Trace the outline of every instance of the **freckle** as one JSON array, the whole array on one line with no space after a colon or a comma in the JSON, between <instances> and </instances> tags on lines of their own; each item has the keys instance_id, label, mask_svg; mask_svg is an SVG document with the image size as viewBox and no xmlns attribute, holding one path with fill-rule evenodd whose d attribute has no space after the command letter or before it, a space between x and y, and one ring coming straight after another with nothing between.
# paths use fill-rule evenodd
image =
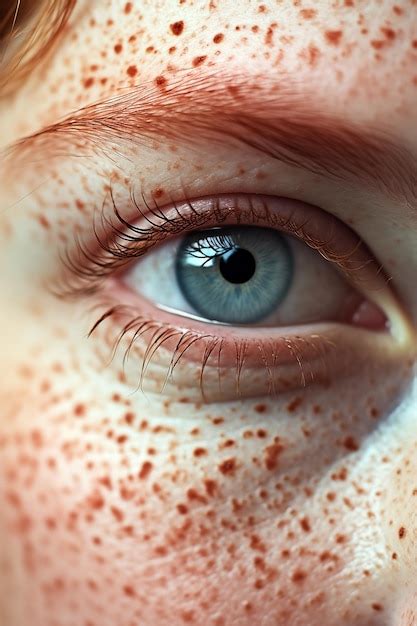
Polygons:
<instances>
[{"instance_id":1,"label":"freckle","mask_svg":"<svg viewBox=\"0 0 417 626\"><path fill-rule=\"evenodd\" d=\"M258 9L258 12L261 13L265 13L267 10L265 5L260 5Z\"/></svg>"},{"instance_id":2,"label":"freckle","mask_svg":"<svg viewBox=\"0 0 417 626\"><path fill-rule=\"evenodd\" d=\"M41 393L45 393L49 392L51 388L51 383L48 381L46 380L42 382L40 388Z\"/></svg>"},{"instance_id":3,"label":"freckle","mask_svg":"<svg viewBox=\"0 0 417 626\"><path fill-rule=\"evenodd\" d=\"M181 35L184 29L184 23L183 20L172 23L170 26L170 28L173 34L177 36Z\"/></svg>"},{"instance_id":4,"label":"freckle","mask_svg":"<svg viewBox=\"0 0 417 626\"><path fill-rule=\"evenodd\" d=\"M164 189L160 188L156 188L152 193L152 196L154 199L158 199L162 197L165 193Z\"/></svg>"},{"instance_id":5,"label":"freckle","mask_svg":"<svg viewBox=\"0 0 417 626\"><path fill-rule=\"evenodd\" d=\"M275 437L274 444L272 444L265 449L265 466L268 470L272 471L272 470L276 469L279 456L284 449L283 445L279 441L279 437Z\"/></svg>"},{"instance_id":6,"label":"freckle","mask_svg":"<svg viewBox=\"0 0 417 626\"><path fill-rule=\"evenodd\" d=\"M128 76L132 77L136 76L138 71L136 66L135 65L131 65L127 68L126 72Z\"/></svg>"},{"instance_id":7,"label":"freckle","mask_svg":"<svg viewBox=\"0 0 417 626\"><path fill-rule=\"evenodd\" d=\"M256 434L258 438L265 438L267 436L267 432L263 429L258 429Z\"/></svg>"},{"instance_id":8,"label":"freckle","mask_svg":"<svg viewBox=\"0 0 417 626\"><path fill-rule=\"evenodd\" d=\"M314 18L317 14L317 11L314 9L302 9L300 12L300 16L304 19L310 19Z\"/></svg>"},{"instance_id":9,"label":"freckle","mask_svg":"<svg viewBox=\"0 0 417 626\"><path fill-rule=\"evenodd\" d=\"M139 478L142 480L146 479L152 471L153 467L152 463L149 461L145 461L142 465L142 466L139 473Z\"/></svg>"},{"instance_id":10,"label":"freckle","mask_svg":"<svg viewBox=\"0 0 417 626\"><path fill-rule=\"evenodd\" d=\"M207 503L207 501L205 497L200 494L194 489L190 487L187 491L187 498L191 501L197 501L203 503Z\"/></svg>"},{"instance_id":11,"label":"freckle","mask_svg":"<svg viewBox=\"0 0 417 626\"><path fill-rule=\"evenodd\" d=\"M133 423L134 419L134 414L131 412L127 412L124 417L125 422L130 425Z\"/></svg>"},{"instance_id":12,"label":"freckle","mask_svg":"<svg viewBox=\"0 0 417 626\"><path fill-rule=\"evenodd\" d=\"M116 54L120 54L122 52L123 48L122 44L119 43L114 46L114 50Z\"/></svg>"},{"instance_id":13,"label":"freckle","mask_svg":"<svg viewBox=\"0 0 417 626\"><path fill-rule=\"evenodd\" d=\"M399 538L402 539L406 536L406 528L402 526L402 527L399 528L398 533Z\"/></svg>"},{"instance_id":14,"label":"freckle","mask_svg":"<svg viewBox=\"0 0 417 626\"><path fill-rule=\"evenodd\" d=\"M112 506L110 510L116 521L121 522L124 520L124 515L122 511L119 508Z\"/></svg>"},{"instance_id":15,"label":"freckle","mask_svg":"<svg viewBox=\"0 0 417 626\"><path fill-rule=\"evenodd\" d=\"M224 423L224 418L220 417L217 417L212 419L212 423L215 425L220 425Z\"/></svg>"},{"instance_id":16,"label":"freckle","mask_svg":"<svg viewBox=\"0 0 417 626\"><path fill-rule=\"evenodd\" d=\"M343 34L341 30L329 30L325 32L325 38L328 43L335 46L339 44Z\"/></svg>"},{"instance_id":17,"label":"freckle","mask_svg":"<svg viewBox=\"0 0 417 626\"><path fill-rule=\"evenodd\" d=\"M355 439L351 436L347 436L343 441L343 445L347 450L352 451L357 451L359 448L359 446Z\"/></svg>"},{"instance_id":18,"label":"freckle","mask_svg":"<svg viewBox=\"0 0 417 626\"><path fill-rule=\"evenodd\" d=\"M354 0L344 0L344 5L348 7L353 7L354 5Z\"/></svg>"},{"instance_id":19,"label":"freckle","mask_svg":"<svg viewBox=\"0 0 417 626\"><path fill-rule=\"evenodd\" d=\"M85 88L90 88L94 83L94 79L93 77L89 77L83 81L83 84Z\"/></svg>"},{"instance_id":20,"label":"freckle","mask_svg":"<svg viewBox=\"0 0 417 626\"><path fill-rule=\"evenodd\" d=\"M396 33L393 29L385 27L381 27L381 32L385 35L387 39L394 40L396 37Z\"/></svg>"},{"instance_id":21,"label":"freckle","mask_svg":"<svg viewBox=\"0 0 417 626\"><path fill-rule=\"evenodd\" d=\"M310 532L311 530L310 522L308 518L309 517L305 517L300 520L300 525L302 529L306 532Z\"/></svg>"},{"instance_id":22,"label":"freckle","mask_svg":"<svg viewBox=\"0 0 417 626\"><path fill-rule=\"evenodd\" d=\"M346 468L342 467L339 471L332 474L331 476L332 480L338 480L342 481L346 480L348 473Z\"/></svg>"},{"instance_id":23,"label":"freckle","mask_svg":"<svg viewBox=\"0 0 417 626\"><path fill-rule=\"evenodd\" d=\"M53 458L48 458L47 462L47 466L51 469L55 469L56 467L56 460Z\"/></svg>"},{"instance_id":24,"label":"freckle","mask_svg":"<svg viewBox=\"0 0 417 626\"><path fill-rule=\"evenodd\" d=\"M267 552L266 551L266 547L259 537L260 536L253 534L250 538L250 548L254 550L263 553Z\"/></svg>"},{"instance_id":25,"label":"freckle","mask_svg":"<svg viewBox=\"0 0 417 626\"><path fill-rule=\"evenodd\" d=\"M132 2L127 2L125 5L124 10L125 14L130 14L130 13L132 10L133 6Z\"/></svg>"},{"instance_id":26,"label":"freckle","mask_svg":"<svg viewBox=\"0 0 417 626\"><path fill-rule=\"evenodd\" d=\"M293 574L291 578L294 583L302 583L307 577L307 573L300 569L297 569Z\"/></svg>"},{"instance_id":27,"label":"freckle","mask_svg":"<svg viewBox=\"0 0 417 626\"><path fill-rule=\"evenodd\" d=\"M235 441L231 439L229 439L219 444L219 449L222 449L232 447L235 445Z\"/></svg>"},{"instance_id":28,"label":"freckle","mask_svg":"<svg viewBox=\"0 0 417 626\"><path fill-rule=\"evenodd\" d=\"M152 46L148 46L145 50L146 53L150 53L154 51L155 50L154 46L150 45Z\"/></svg>"},{"instance_id":29,"label":"freckle","mask_svg":"<svg viewBox=\"0 0 417 626\"><path fill-rule=\"evenodd\" d=\"M164 89L165 88L167 84L167 80L164 76L160 75L161 76L156 77L155 82L156 86L162 89Z\"/></svg>"},{"instance_id":30,"label":"freckle","mask_svg":"<svg viewBox=\"0 0 417 626\"><path fill-rule=\"evenodd\" d=\"M85 405L81 403L74 405L74 409L73 411L75 416L80 417L84 416L86 411L85 406Z\"/></svg>"},{"instance_id":31,"label":"freckle","mask_svg":"<svg viewBox=\"0 0 417 626\"><path fill-rule=\"evenodd\" d=\"M307 52L307 57L308 63L312 68L316 65L318 60L321 55L320 51L317 47L312 44L311 43L308 47Z\"/></svg>"},{"instance_id":32,"label":"freckle","mask_svg":"<svg viewBox=\"0 0 417 626\"><path fill-rule=\"evenodd\" d=\"M47 230L50 228L50 224L48 220L44 215L40 215L38 218L39 222L43 228Z\"/></svg>"},{"instance_id":33,"label":"freckle","mask_svg":"<svg viewBox=\"0 0 417 626\"><path fill-rule=\"evenodd\" d=\"M127 440L127 435L119 435L116 440L117 443L120 444L124 444Z\"/></svg>"},{"instance_id":34,"label":"freckle","mask_svg":"<svg viewBox=\"0 0 417 626\"><path fill-rule=\"evenodd\" d=\"M378 50L383 48L386 44L385 41L381 40L373 40L370 42L373 48Z\"/></svg>"},{"instance_id":35,"label":"freckle","mask_svg":"<svg viewBox=\"0 0 417 626\"><path fill-rule=\"evenodd\" d=\"M176 50L176 46L171 46L168 50L168 51L170 55L174 53Z\"/></svg>"},{"instance_id":36,"label":"freckle","mask_svg":"<svg viewBox=\"0 0 417 626\"><path fill-rule=\"evenodd\" d=\"M255 405L254 409L256 412L261 414L266 412L268 407L267 406L266 404L261 403L256 405Z\"/></svg>"},{"instance_id":37,"label":"freckle","mask_svg":"<svg viewBox=\"0 0 417 626\"><path fill-rule=\"evenodd\" d=\"M346 536L342 534L338 534L337 536L336 534L336 543L341 544L345 543L346 541Z\"/></svg>"},{"instance_id":38,"label":"freckle","mask_svg":"<svg viewBox=\"0 0 417 626\"><path fill-rule=\"evenodd\" d=\"M401 15L403 14L403 10L400 6L396 5L393 6L393 10L397 15Z\"/></svg>"},{"instance_id":39,"label":"freckle","mask_svg":"<svg viewBox=\"0 0 417 626\"><path fill-rule=\"evenodd\" d=\"M123 588L123 591L126 596L130 597L134 597L135 595L135 591L133 587L129 585L125 585Z\"/></svg>"},{"instance_id":40,"label":"freckle","mask_svg":"<svg viewBox=\"0 0 417 626\"><path fill-rule=\"evenodd\" d=\"M182 515L183 515L187 514L188 510L187 506L181 503L179 504L178 504L176 508L177 508L178 512Z\"/></svg>"},{"instance_id":41,"label":"freckle","mask_svg":"<svg viewBox=\"0 0 417 626\"><path fill-rule=\"evenodd\" d=\"M217 44L222 42L224 38L224 34L221 33L217 33L213 38L213 42Z\"/></svg>"},{"instance_id":42,"label":"freckle","mask_svg":"<svg viewBox=\"0 0 417 626\"><path fill-rule=\"evenodd\" d=\"M395 553L392 553L392 558L393 560L397 560L397 553L393 552Z\"/></svg>"},{"instance_id":43,"label":"freckle","mask_svg":"<svg viewBox=\"0 0 417 626\"><path fill-rule=\"evenodd\" d=\"M296 411L301 405L303 401L304 400L300 397L296 397L288 404L286 408L287 408L288 412L292 413Z\"/></svg>"},{"instance_id":44,"label":"freckle","mask_svg":"<svg viewBox=\"0 0 417 626\"><path fill-rule=\"evenodd\" d=\"M207 450L204 448L200 448L202 447L194 449L193 454L195 457L199 457L207 455Z\"/></svg>"},{"instance_id":45,"label":"freckle","mask_svg":"<svg viewBox=\"0 0 417 626\"><path fill-rule=\"evenodd\" d=\"M234 474L236 470L236 460L233 458L229 458L231 459L227 459L220 464L219 464L218 468L221 473L225 475L227 475Z\"/></svg>"},{"instance_id":46,"label":"freckle","mask_svg":"<svg viewBox=\"0 0 417 626\"><path fill-rule=\"evenodd\" d=\"M412 41L412 47L415 49L417 49L417 39L416 39Z\"/></svg>"},{"instance_id":47,"label":"freckle","mask_svg":"<svg viewBox=\"0 0 417 626\"><path fill-rule=\"evenodd\" d=\"M207 58L207 55L202 55L194 58L192 62L193 67L197 67L204 63L204 62Z\"/></svg>"},{"instance_id":48,"label":"freckle","mask_svg":"<svg viewBox=\"0 0 417 626\"><path fill-rule=\"evenodd\" d=\"M371 605L373 610L378 611L382 611L383 609L383 607L378 603L374 603Z\"/></svg>"},{"instance_id":49,"label":"freckle","mask_svg":"<svg viewBox=\"0 0 417 626\"><path fill-rule=\"evenodd\" d=\"M134 495L134 492L131 490L122 485L120 488L120 496L123 500L128 501L132 499Z\"/></svg>"},{"instance_id":50,"label":"freckle","mask_svg":"<svg viewBox=\"0 0 417 626\"><path fill-rule=\"evenodd\" d=\"M31 437L32 443L34 447L40 449L43 445L43 438L42 433L38 430L33 430L31 433Z\"/></svg>"},{"instance_id":51,"label":"freckle","mask_svg":"<svg viewBox=\"0 0 417 626\"><path fill-rule=\"evenodd\" d=\"M101 485L105 486L108 490L111 490L112 488L112 484L111 480L109 476L103 476L105 477L101 477L98 481Z\"/></svg>"},{"instance_id":52,"label":"freckle","mask_svg":"<svg viewBox=\"0 0 417 626\"><path fill-rule=\"evenodd\" d=\"M273 42L274 29L275 29L277 25L275 22L269 26L265 35L265 42L264 40L265 45L271 46Z\"/></svg>"},{"instance_id":53,"label":"freckle","mask_svg":"<svg viewBox=\"0 0 417 626\"><path fill-rule=\"evenodd\" d=\"M92 509L97 510L102 509L105 503L104 499L100 493L99 492L95 492L89 496L87 500L87 503Z\"/></svg>"},{"instance_id":54,"label":"freckle","mask_svg":"<svg viewBox=\"0 0 417 626\"><path fill-rule=\"evenodd\" d=\"M212 497L216 493L217 489L217 482L211 479L205 479L204 482L205 489L207 494L208 495Z\"/></svg>"}]
</instances>

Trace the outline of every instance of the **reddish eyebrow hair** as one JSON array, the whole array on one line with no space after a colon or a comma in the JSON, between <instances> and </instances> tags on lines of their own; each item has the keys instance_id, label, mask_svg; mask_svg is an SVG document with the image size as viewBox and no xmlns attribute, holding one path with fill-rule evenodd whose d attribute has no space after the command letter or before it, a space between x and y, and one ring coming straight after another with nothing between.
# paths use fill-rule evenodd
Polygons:
<instances>
[{"instance_id":1,"label":"reddish eyebrow hair","mask_svg":"<svg viewBox=\"0 0 417 626\"><path fill-rule=\"evenodd\" d=\"M200 75L187 71L179 72L171 82L162 77L123 90L108 99L86 106L18 142L11 150L10 155L30 155L34 147L39 152L66 154L69 146L82 156L98 148L104 150L123 146L123 142L128 140L149 145L156 139L201 145L205 141L245 145L290 165L294 165L327 177L371 186L394 199L413 204L417 203L417 157L391 136L387 129L368 127L329 113L329 104L323 100L321 106L319 93L309 93L290 76L246 75L236 71L212 70Z\"/></svg>"}]
</instances>

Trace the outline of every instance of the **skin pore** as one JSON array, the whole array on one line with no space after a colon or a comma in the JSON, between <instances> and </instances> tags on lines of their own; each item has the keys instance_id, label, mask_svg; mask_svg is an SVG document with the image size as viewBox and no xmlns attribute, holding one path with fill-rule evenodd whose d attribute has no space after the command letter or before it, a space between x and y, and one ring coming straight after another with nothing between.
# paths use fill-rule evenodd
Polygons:
<instances>
[{"instance_id":1,"label":"skin pore","mask_svg":"<svg viewBox=\"0 0 417 626\"><path fill-rule=\"evenodd\" d=\"M414 329L417 319L416 193L399 185L377 185L363 175L343 176L328 168L304 167L235 141L221 140L203 126L193 134L188 129L195 105L181 85L194 86L199 119L220 101L209 127L228 123L222 109L250 112L256 104L263 119L283 101L280 121L321 126L316 152L325 155L324 136L337 137L341 126L373 130L395 141L394 162L407 152L411 168L417 153L417 7L415 0L323 0L207 1L170 0L133 2L98 0L79 2L56 48L10 100L1 103L0 134L3 150L30 135L1 165L0 258L2 352L0 361L0 624L10 626L163 626L168 625L409 626L417 621L416 550L417 454ZM87 333L111 304L137 301L111 276L104 279L103 292L64 297L69 278L63 262L67 250L74 259L75 239L94 245L93 217L100 208L111 220L113 199L125 220L138 219L130 191L153 206L222 194L260 194L294 199L320 208L352 228L366 243L390 279L380 291L369 284L369 297L378 298L397 335L384 339L354 327L334 337L333 365L309 385L309 367L305 367L306 384L284 383L277 394L266 393L267 368L257 366L242 373L242 391L235 393L235 368L223 368L223 388L219 391L216 368L209 364L204 398L197 377L198 345L179 361L174 382L164 383L175 338L154 355L143 378L143 393L138 387L147 342L138 341L125 365L122 357L132 335L124 337L113 356L113 349L127 318L123 312L105 319L89 338ZM122 107L114 108L114 128L107 124L114 107L95 104L133 94L138 128ZM351 162L364 156L356 138L350 147ZM177 110L185 112L173 131L170 122ZM84 121L103 112L95 127ZM172 314L160 311L158 320L172 320ZM199 326L182 317L181 326ZM82 109L71 122L55 127Z\"/></svg>"}]
</instances>

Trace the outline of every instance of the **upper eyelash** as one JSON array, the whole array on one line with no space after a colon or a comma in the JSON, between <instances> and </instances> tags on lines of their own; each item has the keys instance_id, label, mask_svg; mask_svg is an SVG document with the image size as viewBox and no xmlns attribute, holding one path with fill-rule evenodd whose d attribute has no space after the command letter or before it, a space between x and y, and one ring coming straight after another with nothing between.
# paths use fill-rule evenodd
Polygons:
<instances>
[{"instance_id":1,"label":"upper eyelash","mask_svg":"<svg viewBox=\"0 0 417 626\"><path fill-rule=\"evenodd\" d=\"M304 231L305 224L292 223L291 217L285 218L268 210L264 204L264 213L259 216L249 194L249 211L240 209L238 205L220 208L219 203L214 205L209 212L197 212L193 206L192 201L187 197L179 204L187 204L187 216L183 215L178 208L178 203L173 202L169 205L177 211L175 216L167 216L154 198L152 207L141 193L143 205L139 204L133 191L129 192L131 203L137 213L136 220L129 221L123 217L116 202L111 185L109 192L113 220L105 214L106 200L102 205L99 215L99 223L104 236L100 234L94 213L93 220L94 241L86 243L75 234L75 248L66 249L60 256L64 272L57 283L50 286L50 290L60 298L94 294L99 290L104 278L127 265L130 260L139 258L170 237L201 228L214 221L219 226L229 218L235 219L237 224L247 224L262 219L265 225L280 229L296 236L307 245L321 254L325 259L338 265L346 275L356 273L365 266L351 264L351 258L363 243L359 236L355 246L344 254L329 253L328 249L331 242L332 234L326 239L311 236ZM141 227L136 224L137 219L146 220L147 227ZM377 272L384 272L383 267L379 265ZM372 263L371 258L364 263Z\"/></svg>"}]
</instances>

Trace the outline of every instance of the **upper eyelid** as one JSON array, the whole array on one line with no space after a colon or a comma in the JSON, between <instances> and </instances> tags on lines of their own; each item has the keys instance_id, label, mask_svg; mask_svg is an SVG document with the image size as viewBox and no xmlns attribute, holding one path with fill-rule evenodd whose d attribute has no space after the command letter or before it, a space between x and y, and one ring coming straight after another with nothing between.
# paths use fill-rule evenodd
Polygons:
<instances>
[{"instance_id":1,"label":"upper eyelid","mask_svg":"<svg viewBox=\"0 0 417 626\"><path fill-rule=\"evenodd\" d=\"M258 224L275 228L295 237L324 256L326 260L335 264L352 284L363 292L373 287L385 291L388 279L367 246L353 230L333 215L317 207L290 198L249 194L222 194L173 203L160 208L155 201L154 209L145 202L146 209L134 200L134 217L129 220L122 216L111 193L112 209L115 221L105 213L105 206L100 214L101 220L98 226L94 225L94 241L88 235L85 241L77 238L74 246L66 250L62 258L64 270L60 277L58 290L52 289L58 296L63 297L95 292L101 286L103 279L110 275L114 275L164 241L193 230L229 224ZM336 246L332 240L336 233L338 241Z\"/></svg>"},{"instance_id":2,"label":"upper eyelid","mask_svg":"<svg viewBox=\"0 0 417 626\"><path fill-rule=\"evenodd\" d=\"M308 94L289 76L285 76L285 83L273 82L270 75L258 75L249 80L247 75L213 70L204 77L184 73L180 81L168 84L164 90L155 89L153 82L144 82L126 93L86 107L19 142L11 152L15 164L34 148L49 153L75 143L80 154L100 145L105 152L107 145L128 140L148 144L150 139L173 141L185 145L190 141L197 143L196 137L229 144L239 142L272 158L330 178L346 180L368 185L397 200L417 203L415 181L417 177L416 158L390 136L388 132L358 125L323 112L325 108L317 99L317 94ZM83 136L83 146L78 140Z\"/></svg>"}]
</instances>

